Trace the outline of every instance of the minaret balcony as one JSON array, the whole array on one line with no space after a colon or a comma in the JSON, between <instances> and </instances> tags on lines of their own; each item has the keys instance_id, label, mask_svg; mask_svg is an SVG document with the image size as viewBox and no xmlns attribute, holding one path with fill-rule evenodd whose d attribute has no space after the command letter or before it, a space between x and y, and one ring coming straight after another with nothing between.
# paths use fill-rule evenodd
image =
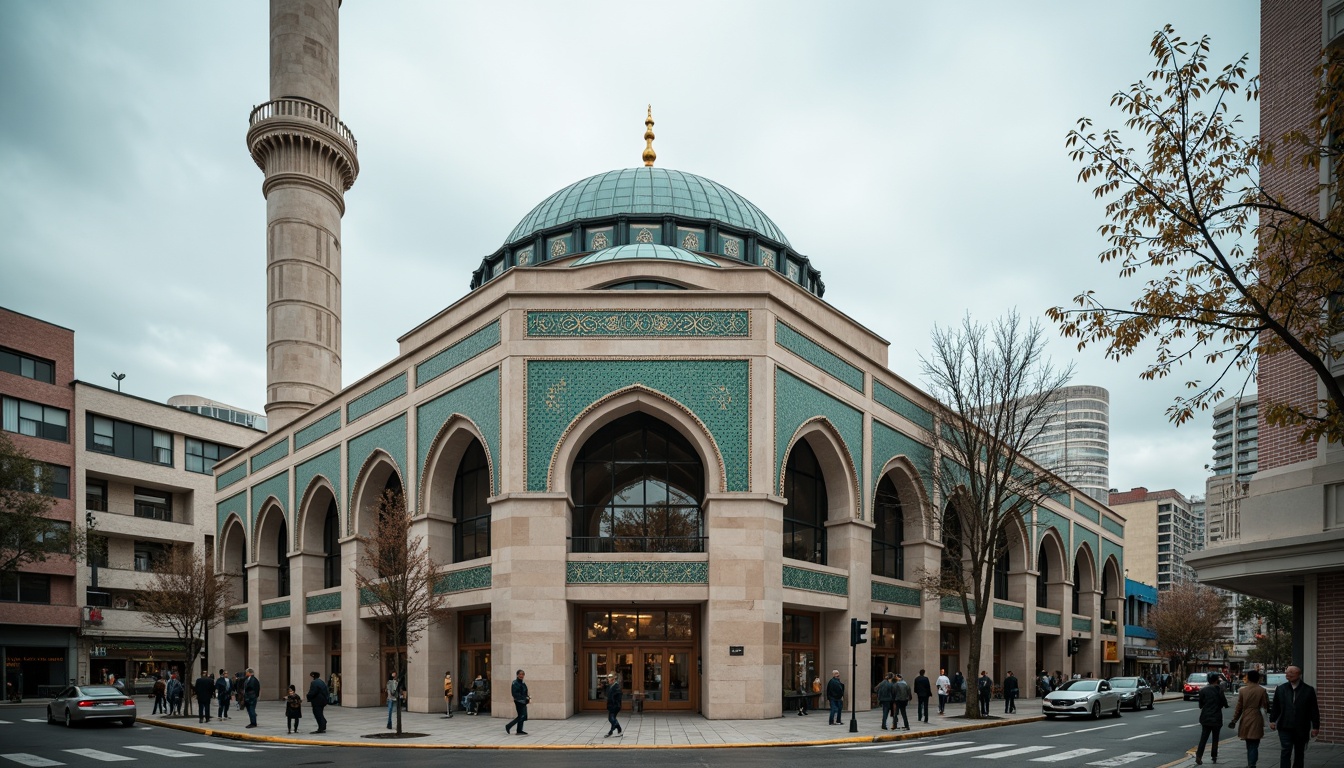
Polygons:
<instances>
[{"instance_id":1,"label":"minaret balcony","mask_svg":"<svg viewBox=\"0 0 1344 768\"><path fill-rule=\"evenodd\" d=\"M345 142L353 152L357 152L357 141L348 127L326 108L310 101L299 99L278 99L260 105L254 108L249 118L249 131L262 122L275 119L305 121L318 123Z\"/></svg>"},{"instance_id":2,"label":"minaret balcony","mask_svg":"<svg viewBox=\"0 0 1344 768\"><path fill-rule=\"evenodd\" d=\"M296 98L285 98L270 101L255 107L250 114L247 143L254 160L267 175L269 183L293 176L314 176L332 186L337 205L343 207L339 199L341 192L350 189L358 175L357 142L349 128L328 109L312 101ZM320 159L315 163L311 160L314 149Z\"/></svg>"}]
</instances>

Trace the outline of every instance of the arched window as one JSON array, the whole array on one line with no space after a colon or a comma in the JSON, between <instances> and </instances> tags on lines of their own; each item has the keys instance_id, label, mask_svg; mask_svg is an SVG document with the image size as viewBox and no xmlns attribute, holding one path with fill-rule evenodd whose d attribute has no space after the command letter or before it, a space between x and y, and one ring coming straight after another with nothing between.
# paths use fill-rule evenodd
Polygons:
<instances>
[{"instance_id":1,"label":"arched window","mask_svg":"<svg viewBox=\"0 0 1344 768\"><path fill-rule=\"evenodd\" d=\"M652 416L636 412L620 418L599 429L581 448L572 467L571 489L574 511L571 545L574 552L700 552L704 549L702 503L706 477L700 458L689 441L670 426Z\"/></svg>"},{"instance_id":2,"label":"arched window","mask_svg":"<svg viewBox=\"0 0 1344 768\"><path fill-rule=\"evenodd\" d=\"M883 477L878 487L874 505L874 518L875 528L873 532L872 551L872 573L879 576L904 580L903 541L904 518L901 500L894 484L889 477Z\"/></svg>"},{"instance_id":3,"label":"arched window","mask_svg":"<svg viewBox=\"0 0 1344 768\"><path fill-rule=\"evenodd\" d=\"M1011 565L1010 561L1009 542L1006 531L1001 530L998 535L996 547L1000 554L996 560L993 575L993 589L995 599L1009 600L1009 574Z\"/></svg>"},{"instance_id":4,"label":"arched window","mask_svg":"<svg viewBox=\"0 0 1344 768\"><path fill-rule=\"evenodd\" d=\"M247 568L246 547L243 546L239 548L239 573L241 577L241 602L246 603L249 599L248 574Z\"/></svg>"},{"instance_id":5,"label":"arched window","mask_svg":"<svg viewBox=\"0 0 1344 768\"><path fill-rule=\"evenodd\" d=\"M826 564L826 531L824 526L828 511L827 490L816 456L805 440L800 440L790 452L785 473L784 492L787 500L783 514L783 557L821 564Z\"/></svg>"},{"instance_id":6,"label":"arched window","mask_svg":"<svg viewBox=\"0 0 1344 768\"><path fill-rule=\"evenodd\" d=\"M490 489L489 468L484 450L479 441L473 441L459 464L453 485L454 543L454 561L459 562L489 556L491 551L490 534L490 510L487 501Z\"/></svg>"},{"instance_id":7,"label":"arched window","mask_svg":"<svg viewBox=\"0 0 1344 768\"><path fill-rule=\"evenodd\" d=\"M1072 602L1072 612L1078 615L1080 608L1080 602L1081 574L1076 556L1073 571Z\"/></svg>"},{"instance_id":8,"label":"arched window","mask_svg":"<svg viewBox=\"0 0 1344 768\"><path fill-rule=\"evenodd\" d=\"M960 515L950 502L944 513L942 525L942 541L944 546L941 555L942 580L949 584L961 582L964 567L963 560L963 532Z\"/></svg>"},{"instance_id":9,"label":"arched window","mask_svg":"<svg viewBox=\"0 0 1344 768\"><path fill-rule=\"evenodd\" d=\"M287 554L287 526L283 518L280 523L276 544L277 572L277 598L290 595L290 575L289 560Z\"/></svg>"},{"instance_id":10,"label":"arched window","mask_svg":"<svg viewBox=\"0 0 1344 768\"><path fill-rule=\"evenodd\" d=\"M385 578L404 568L406 553L409 542L402 540L400 552L390 551L381 551L378 571L380 578ZM383 503L385 497L399 499L400 503L404 503L403 492L403 486L398 475L393 471L388 477L384 485L383 491L374 502L380 523L386 513Z\"/></svg>"},{"instance_id":11,"label":"arched window","mask_svg":"<svg viewBox=\"0 0 1344 768\"><path fill-rule=\"evenodd\" d=\"M1050 561L1043 541L1038 553L1038 573L1036 584L1037 606L1044 608L1049 608L1048 591L1048 586L1050 579Z\"/></svg>"},{"instance_id":12,"label":"arched window","mask_svg":"<svg viewBox=\"0 0 1344 768\"><path fill-rule=\"evenodd\" d=\"M333 588L341 585L341 574L339 532L339 518L334 497L329 503L324 520L323 535L323 559L324 575L323 580L324 588Z\"/></svg>"}]
</instances>

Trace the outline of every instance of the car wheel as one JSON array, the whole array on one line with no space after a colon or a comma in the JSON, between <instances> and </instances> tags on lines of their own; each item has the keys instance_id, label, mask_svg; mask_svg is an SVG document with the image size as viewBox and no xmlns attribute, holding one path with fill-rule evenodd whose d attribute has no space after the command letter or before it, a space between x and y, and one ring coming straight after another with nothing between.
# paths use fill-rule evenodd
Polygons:
<instances>
[{"instance_id":1,"label":"car wheel","mask_svg":"<svg viewBox=\"0 0 1344 768\"><path fill-rule=\"evenodd\" d=\"M1141 697L1136 696L1133 706L1133 711L1137 712L1141 710L1142 706Z\"/></svg>"},{"instance_id":2,"label":"car wheel","mask_svg":"<svg viewBox=\"0 0 1344 768\"><path fill-rule=\"evenodd\" d=\"M1147 707L1150 711L1154 709L1155 698L1150 698Z\"/></svg>"},{"instance_id":3,"label":"car wheel","mask_svg":"<svg viewBox=\"0 0 1344 768\"><path fill-rule=\"evenodd\" d=\"M46 714L48 724L56 724L57 722L50 707L47 707Z\"/></svg>"},{"instance_id":4,"label":"car wheel","mask_svg":"<svg viewBox=\"0 0 1344 768\"><path fill-rule=\"evenodd\" d=\"M1091 718L1095 720L1100 718L1100 702L1094 702L1091 711Z\"/></svg>"},{"instance_id":5,"label":"car wheel","mask_svg":"<svg viewBox=\"0 0 1344 768\"><path fill-rule=\"evenodd\" d=\"M74 726L70 711L67 709L64 715L64 723L65 727L70 728Z\"/></svg>"},{"instance_id":6,"label":"car wheel","mask_svg":"<svg viewBox=\"0 0 1344 768\"><path fill-rule=\"evenodd\" d=\"M121 721L124 726L129 728L134 726L135 722L135 718L126 718Z\"/></svg>"}]
</instances>

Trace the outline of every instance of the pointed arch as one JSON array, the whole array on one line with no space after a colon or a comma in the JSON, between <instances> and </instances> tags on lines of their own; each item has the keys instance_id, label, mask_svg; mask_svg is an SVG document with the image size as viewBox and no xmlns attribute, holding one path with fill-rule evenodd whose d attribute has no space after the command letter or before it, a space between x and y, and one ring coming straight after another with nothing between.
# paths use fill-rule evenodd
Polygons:
<instances>
[{"instance_id":1,"label":"pointed arch","mask_svg":"<svg viewBox=\"0 0 1344 768\"><path fill-rule=\"evenodd\" d=\"M353 487L351 504L347 514L346 535L365 535L372 531L374 510L382 493L389 487L393 486L405 489L401 468L393 457L384 449L375 449L363 463Z\"/></svg>"},{"instance_id":2,"label":"pointed arch","mask_svg":"<svg viewBox=\"0 0 1344 768\"><path fill-rule=\"evenodd\" d=\"M861 518L857 479L857 469L851 459L849 451L838 429L829 419L823 416L816 416L804 422L790 438L784 457L784 467L788 464L789 456L800 441L806 440L816 456L827 485L828 500L827 521ZM786 473L781 471L777 492L784 497Z\"/></svg>"},{"instance_id":3,"label":"pointed arch","mask_svg":"<svg viewBox=\"0 0 1344 768\"><path fill-rule=\"evenodd\" d=\"M330 480L323 475L316 475L301 492L296 525L293 534L293 549L303 554L322 554L323 532L326 517L330 504L337 502L338 494L335 487Z\"/></svg>"},{"instance_id":4,"label":"pointed arch","mask_svg":"<svg viewBox=\"0 0 1344 768\"><path fill-rule=\"evenodd\" d=\"M435 435L419 482L420 502L417 516L427 516L432 519L447 520L452 519L453 483L458 465L473 442L479 442L484 450L492 490L499 486L498 469L493 462L491 446L481 429L471 418L459 413L454 413L448 418Z\"/></svg>"},{"instance_id":5,"label":"pointed arch","mask_svg":"<svg viewBox=\"0 0 1344 768\"><path fill-rule=\"evenodd\" d=\"M215 562L217 571L228 575L228 581L233 593L231 605L247 601L246 582L246 567L249 552L247 527L237 513L229 513L222 526L219 542L219 552Z\"/></svg>"},{"instance_id":6,"label":"pointed arch","mask_svg":"<svg viewBox=\"0 0 1344 768\"><path fill-rule=\"evenodd\" d=\"M1041 533L1035 554L1036 586L1037 606L1043 608L1062 610L1058 589L1052 591L1049 585L1063 583L1068 575L1066 549L1060 532L1055 527L1048 527Z\"/></svg>"},{"instance_id":7,"label":"pointed arch","mask_svg":"<svg viewBox=\"0 0 1344 768\"><path fill-rule=\"evenodd\" d=\"M888 460L875 480L874 490L884 478L890 479L900 496L905 520L904 540L908 542L918 537L924 539L930 538L929 511L931 505L924 479L913 461L907 455L899 455ZM868 519L876 520L875 514L877 497L875 489Z\"/></svg>"}]
</instances>

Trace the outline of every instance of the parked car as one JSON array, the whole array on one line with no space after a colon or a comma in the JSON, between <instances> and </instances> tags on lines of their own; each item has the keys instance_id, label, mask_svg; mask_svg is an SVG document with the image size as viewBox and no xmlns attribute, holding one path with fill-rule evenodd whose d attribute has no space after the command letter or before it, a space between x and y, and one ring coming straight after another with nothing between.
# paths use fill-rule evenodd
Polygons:
<instances>
[{"instance_id":1,"label":"parked car","mask_svg":"<svg viewBox=\"0 0 1344 768\"><path fill-rule=\"evenodd\" d=\"M1286 674L1282 673L1268 673L1265 679L1264 686L1267 690L1269 700L1272 705L1276 688L1280 685L1287 683Z\"/></svg>"},{"instance_id":2,"label":"parked car","mask_svg":"<svg viewBox=\"0 0 1344 768\"><path fill-rule=\"evenodd\" d=\"M1198 699L1199 691L1208 684L1209 673L1196 672L1188 675L1182 688L1183 700L1194 700Z\"/></svg>"},{"instance_id":3,"label":"parked car","mask_svg":"<svg viewBox=\"0 0 1344 768\"><path fill-rule=\"evenodd\" d=\"M1110 687L1119 693L1122 706L1130 706L1135 712L1142 708L1153 709L1154 705L1154 692L1144 679L1140 677L1115 677L1108 680Z\"/></svg>"},{"instance_id":4,"label":"parked car","mask_svg":"<svg viewBox=\"0 0 1344 768\"><path fill-rule=\"evenodd\" d=\"M1112 688L1108 681L1091 679L1076 679L1065 682L1057 689L1046 695L1043 701L1042 710L1048 720L1057 715L1068 716L1089 716L1094 719L1099 718L1103 711L1108 712L1113 716L1120 717L1121 695Z\"/></svg>"},{"instance_id":5,"label":"parked car","mask_svg":"<svg viewBox=\"0 0 1344 768\"><path fill-rule=\"evenodd\" d=\"M63 723L68 727L95 720L117 720L127 727L134 726L137 714L135 702L125 693L110 685L67 686L47 705L47 721L52 724Z\"/></svg>"}]
</instances>

